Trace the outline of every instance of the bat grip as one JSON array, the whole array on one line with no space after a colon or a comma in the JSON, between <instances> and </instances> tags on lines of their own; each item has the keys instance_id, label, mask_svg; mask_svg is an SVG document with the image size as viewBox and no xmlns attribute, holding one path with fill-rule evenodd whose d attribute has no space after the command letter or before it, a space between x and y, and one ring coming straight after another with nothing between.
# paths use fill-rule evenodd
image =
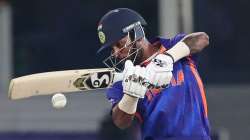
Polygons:
<instances>
[{"instance_id":1,"label":"bat grip","mask_svg":"<svg viewBox=\"0 0 250 140\"><path fill-rule=\"evenodd\" d=\"M123 73L114 73L113 83L120 81L122 81L124 77Z\"/></svg>"}]
</instances>

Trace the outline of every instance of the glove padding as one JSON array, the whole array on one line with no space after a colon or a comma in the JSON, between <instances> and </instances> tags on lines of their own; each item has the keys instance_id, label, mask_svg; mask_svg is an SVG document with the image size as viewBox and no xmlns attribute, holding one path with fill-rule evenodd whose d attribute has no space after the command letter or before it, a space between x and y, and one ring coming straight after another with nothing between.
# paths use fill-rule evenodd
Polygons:
<instances>
[{"instance_id":1,"label":"glove padding","mask_svg":"<svg viewBox=\"0 0 250 140\"><path fill-rule=\"evenodd\" d=\"M173 64L173 60L170 56L163 54L159 54L153 59L152 60L146 67L146 77L149 82L150 83L157 87L166 87L170 82L172 78Z\"/></svg>"},{"instance_id":2,"label":"glove padding","mask_svg":"<svg viewBox=\"0 0 250 140\"><path fill-rule=\"evenodd\" d=\"M123 87L123 91L124 93L137 98L144 98L145 94L147 90L147 89L146 85L143 84L143 80L144 82L146 78L145 79L146 72L146 68L138 66L134 66L132 62L129 60L128 59L125 63L124 74L124 78L122 83Z\"/></svg>"}]
</instances>

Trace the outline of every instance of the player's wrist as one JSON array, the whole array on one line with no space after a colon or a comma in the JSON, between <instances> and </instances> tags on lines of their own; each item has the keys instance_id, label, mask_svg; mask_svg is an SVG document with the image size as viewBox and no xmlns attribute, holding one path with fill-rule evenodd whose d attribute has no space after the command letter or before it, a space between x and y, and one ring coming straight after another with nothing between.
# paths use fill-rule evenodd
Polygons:
<instances>
[{"instance_id":1,"label":"player's wrist","mask_svg":"<svg viewBox=\"0 0 250 140\"><path fill-rule=\"evenodd\" d=\"M118 104L119 109L123 111L128 114L134 114L136 112L137 106L137 105L139 98L130 96L131 95L124 94L122 98Z\"/></svg>"},{"instance_id":2,"label":"player's wrist","mask_svg":"<svg viewBox=\"0 0 250 140\"><path fill-rule=\"evenodd\" d=\"M184 57L188 56L189 54L190 56L190 49L187 45L187 44L182 41L179 42L170 49L165 52L164 54L165 54L171 57L173 60L175 62L183 58Z\"/></svg>"},{"instance_id":3,"label":"player's wrist","mask_svg":"<svg viewBox=\"0 0 250 140\"><path fill-rule=\"evenodd\" d=\"M166 52L163 53L172 60L172 63L176 62L175 61L173 56L166 51Z\"/></svg>"}]
</instances>

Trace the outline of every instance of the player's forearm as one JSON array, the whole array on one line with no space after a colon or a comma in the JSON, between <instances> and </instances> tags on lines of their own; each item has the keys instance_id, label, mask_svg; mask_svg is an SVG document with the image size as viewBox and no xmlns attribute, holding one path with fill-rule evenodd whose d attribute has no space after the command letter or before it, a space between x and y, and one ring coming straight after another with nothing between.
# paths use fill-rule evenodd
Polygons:
<instances>
[{"instance_id":1,"label":"player's forearm","mask_svg":"<svg viewBox=\"0 0 250 140\"><path fill-rule=\"evenodd\" d=\"M125 94L124 94L122 98L118 104L114 107L112 117L114 122L118 127L122 129L126 128L130 126L137 108L137 105L139 98L130 96L131 95Z\"/></svg>"},{"instance_id":2,"label":"player's forearm","mask_svg":"<svg viewBox=\"0 0 250 140\"><path fill-rule=\"evenodd\" d=\"M175 62L191 54L193 54L197 53L201 51L207 46L208 46L209 42L209 38L207 34L203 32L199 32L195 33L192 33L186 36L180 41L170 49L165 52L165 54L171 56L171 57L173 60L173 62Z\"/></svg>"},{"instance_id":3,"label":"player's forearm","mask_svg":"<svg viewBox=\"0 0 250 140\"><path fill-rule=\"evenodd\" d=\"M191 55L192 54L198 53L200 52L206 47L209 45L209 36L204 32L196 32L198 33L193 33L184 37L183 42L189 47Z\"/></svg>"},{"instance_id":4,"label":"player's forearm","mask_svg":"<svg viewBox=\"0 0 250 140\"><path fill-rule=\"evenodd\" d=\"M119 109L118 105L117 105L113 108L112 112L113 110L112 114L112 118L114 123L118 128L123 129L128 128L132 123L134 116L135 115L128 114L123 111Z\"/></svg>"}]
</instances>

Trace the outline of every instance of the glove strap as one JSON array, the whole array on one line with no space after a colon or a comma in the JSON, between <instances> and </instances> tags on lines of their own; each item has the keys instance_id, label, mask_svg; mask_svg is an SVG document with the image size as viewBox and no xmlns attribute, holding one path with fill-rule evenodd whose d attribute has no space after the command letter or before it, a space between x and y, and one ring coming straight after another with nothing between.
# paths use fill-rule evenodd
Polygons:
<instances>
[{"instance_id":1,"label":"glove strap","mask_svg":"<svg viewBox=\"0 0 250 140\"><path fill-rule=\"evenodd\" d=\"M183 42L181 41L179 42L170 49L165 52L169 54L172 56L172 57L174 61L175 62L182 58L183 58L189 55L190 54L190 50L189 47Z\"/></svg>"},{"instance_id":2,"label":"glove strap","mask_svg":"<svg viewBox=\"0 0 250 140\"><path fill-rule=\"evenodd\" d=\"M171 58L174 64L175 60L174 62L174 57L166 51L165 53L164 51L164 54L170 57L171 57Z\"/></svg>"}]
</instances>

